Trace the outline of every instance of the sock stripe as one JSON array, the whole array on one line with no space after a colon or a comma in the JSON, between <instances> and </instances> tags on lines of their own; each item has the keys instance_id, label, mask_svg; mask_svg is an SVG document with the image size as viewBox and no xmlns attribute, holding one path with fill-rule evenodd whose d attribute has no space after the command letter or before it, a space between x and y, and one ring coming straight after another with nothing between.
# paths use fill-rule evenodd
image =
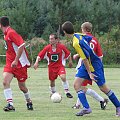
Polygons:
<instances>
[{"instance_id":1,"label":"sock stripe","mask_svg":"<svg viewBox=\"0 0 120 120\"><path fill-rule=\"evenodd\" d=\"M113 93L113 91L111 89L107 94L107 96L111 96Z\"/></svg>"},{"instance_id":2,"label":"sock stripe","mask_svg":"<svg viewBox=\"0 0 120 120\"><path fill-rule=\"evenodd\" d=\"M7 102L12 102L12 99L7 99Z\"/></svg>"},{"instance_id":3,"label":"sock stripe","mask_svg":"<svg viewBox=\"0 0 120 120\"><path fill-rule=\"evenodd\" d=\"M85 93L83 90L79 90L81 91L77 91L78 94Z\"/></svg>"}]
</instances>

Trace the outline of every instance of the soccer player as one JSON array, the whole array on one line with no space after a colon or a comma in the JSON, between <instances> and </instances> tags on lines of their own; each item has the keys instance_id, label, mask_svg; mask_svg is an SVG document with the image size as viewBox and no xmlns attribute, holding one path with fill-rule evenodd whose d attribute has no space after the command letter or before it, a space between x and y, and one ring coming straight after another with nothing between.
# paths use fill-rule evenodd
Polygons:
<instances>
[{"instance_id":1,"label":"soccer player","mask_svg":"<svg viewBox=\"0 0 120 120\"><path fill-rule=\"evenodd\" d=\"M120 116L120 103L118 99L114 93L106 84L105 78L104 75L104 71L102 62L98 56L94 53L92 49L91 49L89 44L93 37L79 33L74 33L74 29L73 25L70 21L66 21L62 26L62 28L66 36L73 39L73 47L74 47L76 51L82 59L82 63L77 73L76 74L74 84L74 88L77 93L78 97L80 100L83 107L83 109L75 115L80 116L82 116L86 114L90 114L92 111L87 100L84 89L82 88L82 84L85 79L90 80L91 82L91 80L95 81L98 86L99 86L100 90L106 94L109 98L112 103L113 103L116 108L116 116Z\"/></svg>"},{"instance_id":2,"label":"soccer player","mask_svg":"<svg viewBox=\"0 0 120 120\"><path fill-rule=\"evenodd\" d=\"M6 64L4 68L3 75L4 96L5 96L7 102L7 106L6 106L2 109L5 111L15 111L15 108L13 106L13 102L12 91L10 86L11 80L12 82L13 77L17 78L18 82L18 85L20 89L24 94L26 101L27 109L29 110L33 110L32 102L30 98L30 95L25 83L27 78L27 69L30 65L30 63L28 59L26 50L25 49L25 43L21 36L13 29L10 27L9 18L6 16L4 16L0 18L0 27L2 31L4 34L4 38L6 45L5 43L6 53Z\"/></svg>"},{"instance_id":3,"label":"soccer player","mask_svg":"<svg viewBox=\"0 0 120 120\"><path fill-rule=\"evenodd\" d=\"M101 47L96 37L95 37L91 34L92 30L92 24L89 22L84 22L81 26L82 33L87 35L92 36L92 40L90 42L90 46L92 50L93 48L93 50L98 57L102 60L102 58L103 56ZM105 109L108 102L108 99L105 99L102 97L97 93L93 90L84 86L88 86L86 85L88 84L92 85L92 81L86 80L82 83L82 87L83 86L85 87L84 89L86 94L89 95L94 98L99 102L100 102L101 109L103 110ZM80 65L81 66L82 59L80 58L79 57L79 54L75 54L73 57L74 60L78 59L79 58L78 62L76 69L76 70L79 69ZM75 109L79 109L81 103L80 102L78 97L76 104L72 107Z\"/></svg>"},{"instance_id":4,"label":"soccer player","mask_svg":"<svg viewBox=\"0 0 120 120\"><path fill-rule=\"evenodd\" d=\"M36 61L34 65L34 69L37 69L38 67L38 63L43 59L47 59L48 63L48 71L50 83L50 86L49 86L51 93L52 94L56 92L55 83L55 81L59 75L60 79L61 77L63 87L66 95L69 98L73 98L73 97L69 91L69 85L67 79L66 81L66 77L65 64L66 59L69 59L69 67L72 67L72 60L70 51L62 44L61 45L58 41L58 38L56 34L52 34L49 36L49 40L50 44L44 47L45 48L41 51L39 53L36 59Z\"/></svg>"}]
</instances>

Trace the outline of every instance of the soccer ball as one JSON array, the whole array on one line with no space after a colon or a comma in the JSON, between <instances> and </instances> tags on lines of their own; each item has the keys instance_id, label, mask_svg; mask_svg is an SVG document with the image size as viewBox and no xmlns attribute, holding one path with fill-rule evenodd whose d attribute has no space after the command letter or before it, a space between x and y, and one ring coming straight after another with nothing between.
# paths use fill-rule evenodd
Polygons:
<instances>
[{"instance_id":1,"label":"soccer ball","mask_svg":"<svg viewBox=\"0 0 120 120\"><path fill-rule=\"evenodd\" d=\"M51 100L53 103L60 103L62 99L62 96L58 93L57 92L53 94L52 93Z\"/></svg>"}]
</instances>

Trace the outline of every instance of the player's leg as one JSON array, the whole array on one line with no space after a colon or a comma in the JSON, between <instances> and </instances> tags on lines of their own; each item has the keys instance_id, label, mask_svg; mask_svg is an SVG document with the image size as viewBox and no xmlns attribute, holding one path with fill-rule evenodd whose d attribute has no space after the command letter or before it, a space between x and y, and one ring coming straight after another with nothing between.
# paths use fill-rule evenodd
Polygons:
<instances>
[{"instance_id":1,"label":"player's leg","mask_svg":"<svg viewBox=\"0 0 120 120\"><path fill-rule=\"evenodd\" d=\"M12 91L10 87L10 84L13 78L13 74L8 72L4 72L3 75L3 81L4 91L4 95L8 104L7 105L7 106L2 109L5 111L15 111L15 108L13 106L13 102Z\"/></svg>"},{"instance_id":2,"label":"player's leg","mask_svg":"<svg viewBox=\"0 0 120 120\"><path fill-rule=\"evenodd\" d=\"M86 80L84 80L81 85L82 86L82 90L83 88L86 93L87 88L85 87L89 84L92 85L92 81ZM80 108L81 103L78 97L76 104L71 108L78 109Z\"/></svg>"},{"instance_id":3,"label":"player's leg","mask_svg":"<svg viewBox=\"0 0 120 120\"><path fill-rule=\"evenodd\" d=\"M102 110L105 110L106 106L108 102L108 99L105 99L102 97L96 92L92 89L88 88L83 89L87 92L85 92L86 94L87 95L88 95L92 97L99 102L100 102L100 106ZM76 104L71 108L78 109L79 109L81 104L81 101L80 103L79 99L78 97Z\"/></svg>"},{"instance_id":4,"label":"player's leg","mask_svg":"<svg viewBox=\"0 0 120 120\"><path fill-rule=\"evenodd\" d=\"M29 91L25 83L27 79L28 75L27 77L27 67L23 67L19 69L16 69L18 70L14 72L15 76L16 77L18 81L18 85L20 89L23 93L26 101L27 109L29 110L33 110L33 106Z\"/></svg>"},{"instance_id":5,"label":"player's leg","mask_svg":"<svg viewBox=\"0 0 120 120\"><path fill-rule=\"evenodd\" d=\"M81 103L79 99L78 97L76 102L72 107L72 108L77 109L79 109L81 107Z\"/></svg>"},{"instance_id":6,"label":"player's leg","mask_svg":"<svg viewBox=\"0 0 120 120\"><path fill-rule=\"evenodd\" d=\"M89 95L95 99L99 102L100 102L100 106L103 111L105 109L108 102L108 99L105 99L92 89L88 88L86 90L86 95Z\"/></svg>"},{"instance_id":7,"label":"player's leg","mask_svg":"<svg viewBox=\"0 0 120 120\"><path fill-rule=\"evenodd\" d=\"M110 100L114 105L116 108L116 115L119 116L120 116L120 103L117 97L111 89L109 89L105 83L104 70L102 69L101 69L96 72L95 70L95 74L97 77L97 82L96 82L102 92L103 92L108 96Z\"/></svg>"},{"instance_id":8,"label":"player's leg","mask_svg":"<svg viewBox=\"0 0 120 120\"><path fill-rule=\"evenodd\" d=\"M109 98L112 103L113 103L116 108L116 116L120 116L120 103L117 97L112 90L107 87L105 83L104 85L100 86L99 85L100 90L106 94Z\"/></svg>"},{"instance_id":9,"label":"player's leg","mask_svg":"<svg viewBox=\"0 0 120 120\"><path fill-rule=\"evenodd\" d=\"M62 81L62 83L64 90L65 93L68 98L73 98L73 97L69 90L69 84L67 79L66 81L66 72L64 67L60 67L59 72L58 70L58 75L59 75Z\"/></svg>"},{"instance_id":10,"label":"player's leg","mask_svg":"<svg viewBox=\"0 0 120 120\"><path fill-rule=\"evenodd\" d=\"M26 101L27 109L29 110L33 110L33 106L32 102L28 88L26 86L25 82L19 82L18 80L18 85L20 89L23 93Z\"/></svg>"},{"instance_id":11,"label":"player's leg","mask_svg":"<svg viewBox=\"0 0 120 120\"><path fill-rule=\"evenodd\" d=\"M50 84L49 88L50 92L50 96L54 93L56 92L55 84L55 80L50 80Z\"/></svg>"},{"instance_id":12,"label":"player's leg","mask_svg":"<svg viewBox=\"0 0 120 120\"><path fill-rule=\"evenodd\" d=\"M48 67L48 71L50 86L49 84L50 96L54 93L56 92L55 81L56 80L58 75L56 74L58 70L54 68Z\"/></svg>"},{"instance_id":13,"label":"player's leg","mask_svg":"<svg viewBox=\"0 0 120 120\"><path fill-rule=\"evenodd\" d=\"M86 86L89 84L92 85L92 81L86 80L83 81L81 87L82 85L82 90L83 88L86 93L87 90ZM80 108L81 103L78 97L76 104L71 108L78 109Z\"/></svg>"},{"instance_id":14,"label":"player's leg","mask_svg":"<svg viewBox=\"0 0 120 120\"><path fill-rule=\"evenodd\" d=\"M83 78L75 77L74 86L74 88L78 95L78 97L83 107L83 109L75 115L80 116L82 116L86 114L90 114L92 112L89 105L87 100L86 97L85 92L82 87L81 84L82 86L82 82L85 80Z\"/></svg>"},{"instance_id":15,"label":"player's leg","mask_svg":"<svg viewBox=\"0 0 120 120\"><path fill-rule=\"evenodd\" d=\"M67 80L66 79L66 74L61 74L59 75L62 81L62 83L64 90L65 93L68 98L73 98L73 97L69 90L69 84Z\"/></svg>"}]
</instances>

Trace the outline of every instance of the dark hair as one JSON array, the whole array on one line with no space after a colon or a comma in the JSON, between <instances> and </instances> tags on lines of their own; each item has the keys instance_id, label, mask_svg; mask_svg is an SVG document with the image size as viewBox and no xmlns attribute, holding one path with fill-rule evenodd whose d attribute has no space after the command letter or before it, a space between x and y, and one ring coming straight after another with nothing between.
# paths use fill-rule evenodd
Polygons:
<instances>
[{"instance_id":1,"label":"dark hair","mask_svg":"<svg viewBox=\"0 0 120 120\"><path fill-rule=\"evenodd\" d=\"M3 27L9 26L9 18L6 16L4 16L0 18L0 22Z\"/></svg>"},{"instance_id":2,"label":"dark hair","mask_svg":"<svg viewBox=\"0 0 120 120\"><path fill-rule=\"evenodd\" d=\"M56 33L53 33L49 35L54 35L54 38L57 39L58 39L58 35Z\"/></svg>"},{"instance_id":3,"label":"dark hair","mask_svg":"<svg viewBox=\"0 0 120 120\"><path fill-rule=\"evenodd\" d=\"M74 34L74 29L73 25L70 21L66 21L62 26L63 31L64 31L68 34Z\"/></svg>"}]
</instances>

